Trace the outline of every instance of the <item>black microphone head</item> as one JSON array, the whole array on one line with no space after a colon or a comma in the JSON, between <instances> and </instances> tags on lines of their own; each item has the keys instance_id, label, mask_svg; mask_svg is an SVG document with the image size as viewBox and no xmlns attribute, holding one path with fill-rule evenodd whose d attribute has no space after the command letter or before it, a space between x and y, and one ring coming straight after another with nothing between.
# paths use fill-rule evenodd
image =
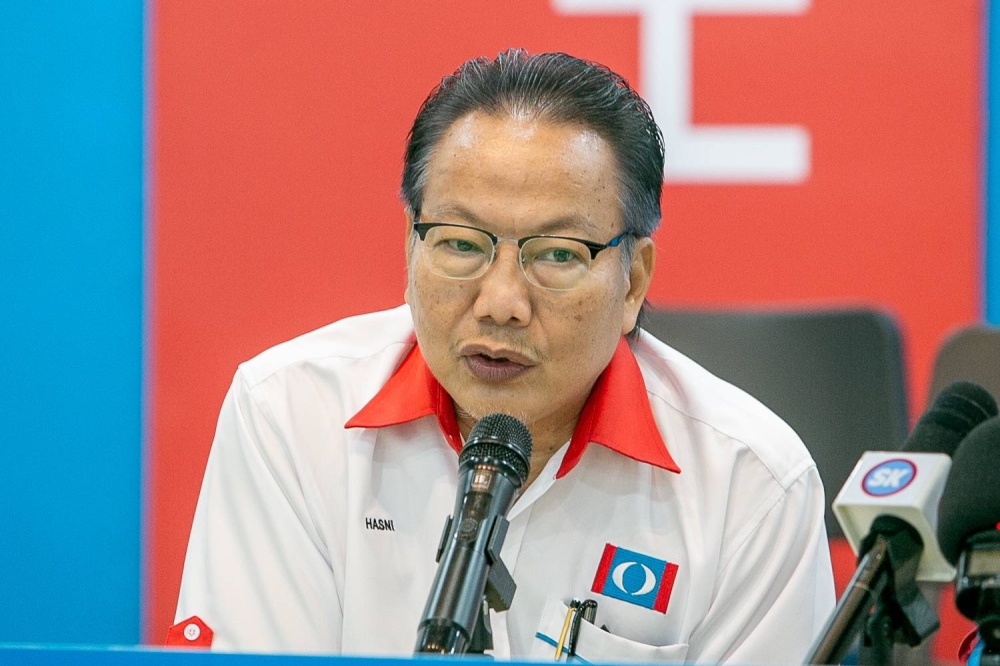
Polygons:
<instances>
[{"instance_id":1,"label":"black microphone head","mask_svg":"<svg viewBox=\"0 0 1000 666\"><path fill-rule=\"evenodd\" d=\"M475 423L459 457L459 466L474 458L478 459L489 458L503 464L514 472L519 480L519 485L523 485L528 475L532 445L531 435L526 426L515 417L501 413L494 413L483 417Z\"/></svg>"},{"instance_id":2,"label":"black microphone head","mask_svg":"<svg viewBox=\"0 0 1000 666\"><path fill-rule=\"evenodd\" d=\"M967 436L955 455L952 467L945 485L938 512L938 541L942 552L948 561L955 565L968 538L977 533L996 529L1000 519L1000 418L994 417L979 425Z\"/></svg>"},{"instance_id":3,"label":"black microphone head","mask_svg":"<svg viewBox=\"0 0 1000 666\"><path fill-rule=\"evenodd\" d=\"M902 448L909 453L942 453L952 456L961 441L977 426L988 419L998 415L998 406L992 395L978 384L968 381L957 381L948 385L939 393L925 413L920 418Z\"/></svg>"}]
</instances>

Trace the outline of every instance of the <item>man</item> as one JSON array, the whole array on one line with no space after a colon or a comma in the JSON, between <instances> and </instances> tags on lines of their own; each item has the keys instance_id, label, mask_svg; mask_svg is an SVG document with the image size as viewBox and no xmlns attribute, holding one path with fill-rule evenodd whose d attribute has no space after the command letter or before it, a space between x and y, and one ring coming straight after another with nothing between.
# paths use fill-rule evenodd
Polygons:
<instances>
[{"instance_id":1,"label":"man","mask_svg":"<svg viewBox=\"0 0 1000 666\"><path fill-rule=\"evenodd\" d=\"M823 492L814 464L796 435L766 408L636 327L654 266L652 232L658 224L663 162L662 138L646 105L617 74L567 55L511 52L466 63L425 100L410 133L403 172L408 278L404 307L342 321L273 348L240 367L223 407L193 526L177 613L179 631L214 633L213 648L260 651L409 654L436 567L434 556L444 518L451 512L456 492L457 454L475 421L490 412L506 412L526 422L534 442L529 480L512 509L502 556L518 585L513 607L492 618L496 657L553 657L570 600L590 596L598 605L596 622L581 629L575 652L588 661L650 660L790 664L801 659L833 606L833 587L823 519Z\"/></svg>"}]
</instances>

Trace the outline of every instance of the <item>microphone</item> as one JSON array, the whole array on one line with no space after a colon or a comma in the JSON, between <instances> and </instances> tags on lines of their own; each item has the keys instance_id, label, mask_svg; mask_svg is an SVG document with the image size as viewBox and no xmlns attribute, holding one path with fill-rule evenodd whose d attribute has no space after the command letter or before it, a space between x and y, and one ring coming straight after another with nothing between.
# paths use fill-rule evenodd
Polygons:
<instances>
[{"instance_id":1,"label":"microphone","mask_svg":"<svg viewBox=\"0 0 1000 666\"><path fill-rule=\"evenodd\" d=\"M955 571L941 553L935 538L937 509L956 448L972 429L998 412L996 402L987 391L975 383L962 381L948 385L920 418L899 452L865 452L833 503L834 512L854 552L860 556L858 566L827 625L811 649L805 663L816 664L840 663L846 655L854 637L867 623L877 661L885 661L893 640L915 646L940 626L937 617L916 586L916 580L951 581ZM874 605L876 613L868 613Z\"/></svg>"},{"instance_id":2,"label":"microphone","mask_svg":"<svg viewBox=\"0 0 1000 666\"><path fill-rule=\"evenodd\" d=\"M1000 418L994 417L977 426L968 436L958 451L941 500L937 535L943 555L958 569L955 587L956 606L963 615L976 623L984 649L979 663L1000 663Z\"/></svg>"},{"instance_id":3,"label":"microphone","mask_svg":"<svg viewBox=\"0 0 1000 666\"><path fill-rule=\"evenodd\" d=\"M504 611L509 608L517 586L499 556L508 525L505 517L528 475L532 445L530 433L521 421L507 414L495 413L481 418L473 427L459 457L459 483L453 515L446 519L436 557L439 566L419 625L415 653L461 654L468 652L480 653L492 647L488 610Z\"/></svg>"},{"instance_id":4,"label":"microphone","mask_svg":"<svg viewBox=\"0 0 1000 666\"><path fill-rule=\"evenodd\" d=\"M879 517L893 517L918 533L922 548L915 578L920 581L951 582L956 571L941 553L936 537L938 506L952 462L951 458L961 442L977 425L998 414L997 404L988 391L973 382L957 381L944 388L919 420L899 452L865 452L833 502L834 512L855 554L862 556L867 551L866 540L873 539L873 526ZM893 522L884 518L878 524L878 529L884 529Z\"/></svg>"}]
</instances>

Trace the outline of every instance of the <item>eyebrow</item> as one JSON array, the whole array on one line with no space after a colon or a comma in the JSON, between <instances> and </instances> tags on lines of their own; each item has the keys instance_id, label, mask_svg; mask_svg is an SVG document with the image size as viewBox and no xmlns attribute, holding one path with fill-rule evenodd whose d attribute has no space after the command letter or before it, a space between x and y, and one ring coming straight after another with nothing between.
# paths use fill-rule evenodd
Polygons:
<instances>
[{"instance_id":1,"label":"eyebrow","mask_svg":"<svg viewBox=\"0 0 1000 666\"><path fill-rule=\"evenodd\" d=\"M578 230L593 237L599 237L601 233L597 226L587 218L577 215L569 215L545 221L530 235L550 235L560 233L574 232ZM492 231L489 224L473 212L460 205L445 205L435 209L435 214L429 217L435 220L444 217L457 217L470 225Z\"/></svg>"}]
</instances>

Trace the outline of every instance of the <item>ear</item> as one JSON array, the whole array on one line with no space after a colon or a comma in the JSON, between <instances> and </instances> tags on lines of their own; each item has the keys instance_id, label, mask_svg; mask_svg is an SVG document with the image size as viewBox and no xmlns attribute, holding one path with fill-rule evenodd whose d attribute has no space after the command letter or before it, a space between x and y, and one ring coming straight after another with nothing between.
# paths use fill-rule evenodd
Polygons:
<instances>
[{"instance_id":1,"label":"ear","mask_svg":"<svg viewBox=\"0 0 1000 666\"><path fill-rule=\"evenodd\" d=\"M405 253L408 262L412 248L411 239L413 231L413 225L415 222L415 212L408 206L404 209L404 213L406 220L406 224L404 240L405 242Z\"/></svg>"},{"instance_id":2,"label":"ear","mask_svg":"<svg viewBox=\"0 0 1000 666\"><path fill-rule=\"evenodd\" d=\"M621 334L625 335L634 329L642 305L645 300L655 265L655 247L653 242L648 236L638 240L634 248L628 274L628 288L625 297Z\"/></svg>"},{"instance_id":3,"label":"ear","mask_svg":"<svg viewBox=\"0 0 1000 666\"><path fill-rule=\"evenodd\" d=\"M404 291L404 302L410 304L410 282L409 277L410 267L410 263L413 247L412 239L413 229L413 225L415 221L415 215L413 210L408 205L404 211L406 221L406 225L404 237L404 249L406 264L406 287Z\"/></svg>"}]
</instances>

